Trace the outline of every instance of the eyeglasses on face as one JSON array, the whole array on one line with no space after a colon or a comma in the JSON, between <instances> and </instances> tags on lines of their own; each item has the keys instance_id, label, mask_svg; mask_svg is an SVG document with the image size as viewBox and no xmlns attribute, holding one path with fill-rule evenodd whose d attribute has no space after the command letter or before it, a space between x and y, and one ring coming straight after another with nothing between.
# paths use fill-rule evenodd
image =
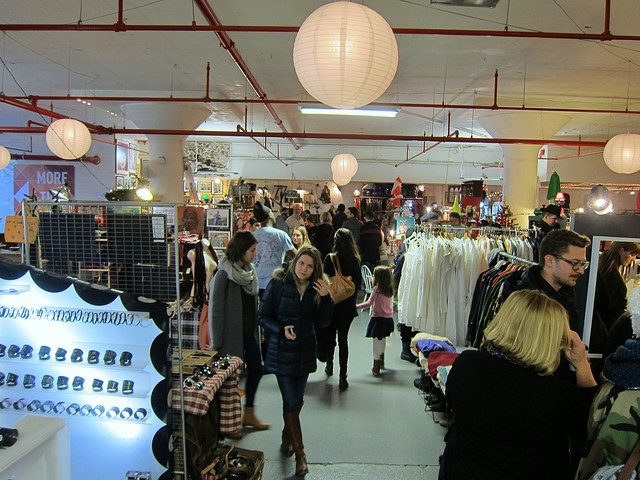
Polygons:
<instances>
[{"instance_id":1,"label":"eyeglasses on face","mask_svg":"<svg viewBox=\"0 0 640 480\"><path fill-rule=\"evenodd\" d=\"M559 255L553 255L554 257L563 261L571 265L572 269L575 271L579 271L580 269L584 269L584 270L588 269L590 263L589 261L569 260Z\"/></svg>"}]
</instances>

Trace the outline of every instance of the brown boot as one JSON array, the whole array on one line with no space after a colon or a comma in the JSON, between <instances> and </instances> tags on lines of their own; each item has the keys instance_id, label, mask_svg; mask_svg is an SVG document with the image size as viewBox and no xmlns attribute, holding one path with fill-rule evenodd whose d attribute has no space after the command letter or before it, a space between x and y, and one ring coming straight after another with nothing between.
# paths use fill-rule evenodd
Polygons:
<instances>
[{"instance_id":1,"label":"brown boot","mask_svg":"<svg viewBox=\"0 0 640 480\"><path fill-rule=\"evenodd\" d=\"M372 373L374 377L379 377L380 375L381 364L381 360L374 360L373 363Z\"/></svg>"},{"instance_id":2,"label":"brown boot","mask_svg":"<svg viewBox=\"0 0 640 480\"><path fill-rule=\"evenodd\" d=\"M308 473L308 467L304 450L300 420L299 419L299 411L295 411L291 412L285 412L283 415L285 422L285 429L294 451L296 464L295 475L299 477L304 476Z\"/></svg>"},{"instance_id":3,"label":"brown boot","mask_svg":"<svg viewBox=\"0 0 640 480\"><path fill-rule=\"evenodd\" d=\"M280 450L281 454L286 455L284 456L290 457L293 455L294 451L288 436L285 428L282 432L281 437L281 443Z\"/></svg>"},{"instance_id":4,"label":"brown boot","mask_svg":"<svg viewBox=\"0 0 640 480\"><path fill-rule=\"evenodd\" d=\"M245 406L244 408L243 421L242 419L243 426L249 426L254 428L257 430L265 430L269 428L271 424L264 422L255 416L255 411L254 407L249 407Z\"/></svg>"},{"instance_id":5,"label":"brown boot","mask_svg":"<svg viewBox=\"0 0 640 480\"><path fill-rule=\"evenodd\" d=\"M380 367L381 371L383 369L385 369L385 365L384 352L380 355L380 362L381 362Z\"/></svg>"}]
</instances>

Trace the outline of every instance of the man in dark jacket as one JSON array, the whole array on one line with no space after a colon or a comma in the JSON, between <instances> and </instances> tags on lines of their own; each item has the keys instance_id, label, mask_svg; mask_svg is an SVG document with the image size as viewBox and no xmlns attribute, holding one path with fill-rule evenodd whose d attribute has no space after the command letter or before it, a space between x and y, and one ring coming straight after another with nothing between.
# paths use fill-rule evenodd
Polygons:
<instances>
[{"instance_id":1,"label":"man in dark jacket","mask_svg":"<svg viewBox=\"0 0 640 480\"><path fill-rule=\"evenodd\" d=\"M561 218L561 210L559 206L553 204L549 204L541 209L542 215L542 219L534 224L541 230L540 239L543 239L546 234L554 230L559 228L558 220Z\"/></svg>"},{"instance_id":2,"label":"man in dark jacket","mask_svg":"<svg viewBox=\"0 0 640 480\"><path fill-rule=\"evenodd\" d=\"M531 266L518 277L514 274L504 285L501 298L502 302L515 290L532 289L539 290L560 303L568 313L571 329L578 330L579 326L578 312L574 304L575 296L574 288L579 277L585 274L589 264L586 260L586 249L590 244L589 238L573 231L563 229L550 231L541 242L539 252L539 265Z\"/></svg>"},{"instance_id":3,"label":"man in dark jacket","mask_svg":"<svg viewBox=\"0 0 640 480\"><path fill-rule=\"evenodd\" d=\"M362 263L367 265L372 272L379 260L380 256L379 248L382 244L383 240L383 235L379 226L374 222L374 218L372 212L367 212L364 216L365 223L361 226L360 233L360 238L358 242Z\"/></svg>"},{"instance_id":4,"label":"man in dark jacket","mask_svg":"<svg viewBox=\"0 0 640 480\"><path fill-rule=\"evenodd\" d=\"M357 208L353 207L349 207L346 212L347 218L342 224L342 228L346 228L351 232L353 237L357 246L359 240L362 223L358 218L359 214ZM335 217L334 220L335 223Z\"/></svg>"},{"instance_id":5,"label":"man in dark jacket","mask_svg":"<svg viewBox=\"0 0 640 480\"><path fill-rule=\"evenodd\" d=\"M343 222L348 219L347 218L347 214L346 216L345 211L346 208L344 204L340 203L337 208L337 212L333 217L332 223L335 231L342 227Z\"/></svg>"}]
</instances>

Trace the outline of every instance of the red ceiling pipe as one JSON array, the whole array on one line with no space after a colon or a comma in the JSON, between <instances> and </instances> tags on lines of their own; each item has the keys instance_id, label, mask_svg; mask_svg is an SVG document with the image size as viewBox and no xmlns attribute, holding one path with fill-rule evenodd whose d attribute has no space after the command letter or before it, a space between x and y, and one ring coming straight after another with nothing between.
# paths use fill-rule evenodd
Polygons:
<instances>
[{"instance_id":1,"label":"red ceiling pipe","mask_svg":"<svg viewBox=\"0 0 640 480\"><path fill-rule=\"evenodd\" d=\"M27 99L36 104L40 101L75 101L82 99L95 102L99 101L112 102L167 102L190 103L223 103L289 105L310 104L322 104L314 100L269 99L251 99L245 98L239 99L196 97L156 97L134 96L76 96L35 95L26 97L13 97L17 99ZM403 108L434 108L474 110L538 111L564 113L628 114L639 115L640 110L593 109L567 108L519 106L497 106L497 74L496 72L494 84L494 94L493 105L479 105L432 103L400 102L372 102L369 106L383 106Z\"/></svg>"},{"instance_id":2,"label":"red ceiling pipe","mask_svg":"<svg viewBox=\"0 0 640 480\"><path fill-rule=\"evenodd\" d=\"M286 139L290 135L296 138L328 140L360 140L377 141L426 142L485 144L517 144L540 145L546 144L559 146L604 148L606 142L599 141L542 139L495 138L461 137L441 137L418 135L379 135L302 132L298 133L270 132L236 131L175 130L110 128L110 134L117 134L168 135L194 136L243 137L252 138L258 136L265 138L279 138ZM46 129L38 127L0 127L0 133L45 133Z\"/></svg>"},{"instance_id":3,"label":"red ceiling pipe","mask_svg":"<svg viewBox=\"0 0 640 480\"><path fill-rule=\"evenodd\" d=\"M117 32L126 31L212 31L217 33L238 32L298 33L300 26L274 26L222 25L218 20L206 0L195 0L198 6L211 25L197 25L193 23L189 25L128 25L124 23L122 4L123 0L119 0L118 15L118 22L112 25L98 24L0 24L0 30L5 31L113 31ZM392 28L395 35L430 35L453 36L475 36L498 37L556 39L611 41L617 40L640 41L640 35L616 35L611 33L610 28L611 9L609 0L605 0L605 10L603 32L599 34L556 32L542 32L503 30L438 29L418 28ZM209 14L213 15L217 22L209 22Z\"/></svg>"},{"instance_id":4,"label":"red ceiling pipe","mask_svg":"<svg viewBox=\"0 0 640 480\"><path fill-rule=\"evenodd\" d=\"M0 102L39 114L48 117L58 119L65 119L70 117L60 114L52 110L48 110L40 107L34 104L30 104L7 96L3 94L0 94ZM86 122L83 122L92 133L103 134L108 133L109 129L103 126L91 124Z\"/></svg>"},{"instance_id":5,"label":"red ceiling pipe","mask_svg":"<svg viewBox=\"0 0 640 480\"><path fill-rule=\"evenodd\" d=\"M266 99L267 95L260 85L258 81L250 70L246 63L237 49L234 43L226 32L217 31L216 35L220 41L222 46L229 54L245 76L257 95L259 99ZM213 11L207 0L194 0L196 4L208 23L211 25L221 25L220 21ZM288 132L282 121L271 104L263 103L273 118L275 122L280 128L289 142L293 145L296 150L300 148Z\"/></svg>"}]
</instances>

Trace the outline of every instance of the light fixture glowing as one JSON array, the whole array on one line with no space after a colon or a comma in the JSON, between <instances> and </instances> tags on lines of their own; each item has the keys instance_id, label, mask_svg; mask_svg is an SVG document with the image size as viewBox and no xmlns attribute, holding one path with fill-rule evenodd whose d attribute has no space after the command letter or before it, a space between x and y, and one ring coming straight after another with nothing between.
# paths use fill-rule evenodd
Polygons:
<instances>
[{"instance_id":1,"label":"light fixture glowing","mask_svg":"<svg viewBox=\"0 0 640 480\"><path fill-rule=\"evenodd\" d=\"M54 121L47 129L46 136L46 143L50 150L58 157L69 160L80 158L88 152L91 146L92 140L90 132L84 124L74 119L62 119Z\"/></svg>"},{"instance_id":2,"label":"light fixture glowing","mask_svg":"<svg viewBox=\"0 0 640 480\"><path fill-rule=\"evenodd\" d=\"M353 194L355 197L359 197L361 193L359 189L356 188L353 193Z\"/></svg>"},{"instance_id":3,"label":"light fixture glowing","mask_svg":"<svg viewBox=\"0 0 640 480\"><path fill-rule=\"evenodd\" d=\"M306 91L318 101L336 108L358 108L375 101L387 90L396 73L398 62L398 47L393 31L384 18L372 9L354 2L338 1L320 7L310 14L300 27L295 39L293 51L293 61L297 77Z\"/></svg>"},{"instance_id":4,"label":"light fixture glowing","mask_svg":"<svg viewBox=\"0 0 640 480\"><path fill-rule=\"evenodd\" d=\"M604 161L608 168L617 173L630 174L637 172L640 168L640 135L636 134L621 134L613 137L606 143L603 153Z\"/></svg>"},{"instance_id":5,"label":"light fixture glowing","mask_svg":"<svg viewBox=\"0 0 640 480\"><path fill-rule=\"evenodd\" d=\"M422 184L418 186L418 188L420 192L424 192L425 188L426 187Z\"/></svg>"},{"instance_id":6,"label":"light fixture glowing","mask_svg":"<svg viewBox=\"0 0 640 480\"><path fill-rule=\"evenodd\" d=\"M609 195L607 187L600 185L596 185L591 190L590 194L586 197L587 205L593 212L599 215L604 215L612 212L614 207Z\"/></svg>"},{"instance_id":7,"label":"light fixture glowing","mask_svg":"<svg viewBox=\"0 0 640 480\"><path fill-rule=\"evenodd\" d=\"M0 170L6 168L9 164L11 159L11 155L7 148L3 147L5 146L0 146Z\"/></svg>"},{"instance_id":8,"label":"light fixture glowing","mask_svg":"<svg viewBox=\"0 0 640 480\"><path fill-rule=\"evenodd\" d=\"M136 191L136 196L141 200L145 201L149 201L153 200L153 194L150 189L150 181L142 178L138 178L138 185Z\"/></svg>"},{"instance_id":9,"label":"light fixture glowing","mask_svg":"<svg viewBox=\"0 0 640 480\"><path fill-rule=\"evenodd\" d=\"M368 107L349 109L341 109L329 107L321 105L302 105L299 107L301 114L320 115L330 115L353 116L379 117L388 118L395 118L399 112L400 108Z\"/></svg>"},{"instance_id":10,"label":"light fixture glowing","mask_svg":"<svg viewBox=\"0 0 640 480\"><path fill-rule=\"evenodd\" d=\"M337 154L332 160L331 165L331 169L333 176L339 178L343 179L347 178L350 180L356 173L358 169L358 164L357 160L353 155L349 154Z\"/></svg>"}]
</instances>

